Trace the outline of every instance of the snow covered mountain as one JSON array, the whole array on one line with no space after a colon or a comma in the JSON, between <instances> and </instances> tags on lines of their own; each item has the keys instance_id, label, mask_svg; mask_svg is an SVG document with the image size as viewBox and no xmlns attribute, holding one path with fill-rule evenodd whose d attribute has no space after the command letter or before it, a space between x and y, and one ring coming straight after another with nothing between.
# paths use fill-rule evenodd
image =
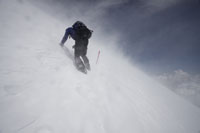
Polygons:
<instances>
[{"instance_id":1,"label":"snow covered mountain","mask_svg":"<svg viewBox=\"0 0 200 133\"><path fill-rule=\"evenodd\" d=\"M71 48L73 41L69 40L64 51L58 44L63 36L66 25L38 9L27 1L17 0L7 1L9 0L0 0L0 62L0 133L134 133L200 133L200 110L188 102L183 100L172 92L156 82L142 72L121 55L110 48L100 45L103 43L115 43L115 41L109 42L95 36L91 39L88 54L91 63L92 71L86 75L81 73L76 70L73 64L73 52ZM99 48L101 51L100 59L97 65L95 63ZM69 19L68 25L72 25Z\"/></svg>"}]
</instances>

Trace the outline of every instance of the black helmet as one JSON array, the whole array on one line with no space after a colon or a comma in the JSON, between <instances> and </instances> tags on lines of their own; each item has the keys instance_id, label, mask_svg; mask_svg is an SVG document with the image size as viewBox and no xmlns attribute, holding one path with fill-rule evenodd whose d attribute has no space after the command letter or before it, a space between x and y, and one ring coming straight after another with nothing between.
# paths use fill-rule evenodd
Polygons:
<instances>
[{"instance_id":1,"label":"black helmet","mask_svg":"<svg viewBox=\"0 0 200 133\"><path fill-rule=\"evenodd\" d=\"M80 21L77 21L71 26L76 29L77 27L81 27L86 25L84 23Z\"/></svg>"}]
</instances>

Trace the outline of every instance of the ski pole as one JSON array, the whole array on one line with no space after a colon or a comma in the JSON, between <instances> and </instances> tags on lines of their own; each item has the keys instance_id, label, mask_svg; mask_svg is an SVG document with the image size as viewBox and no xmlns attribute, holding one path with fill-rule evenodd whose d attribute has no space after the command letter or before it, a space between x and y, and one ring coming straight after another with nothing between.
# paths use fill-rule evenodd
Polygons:
<instances>
[{"instance_id":1,"label":"ski pole","mask_svg":"<svg viewBox=\"0 0 200 133\"><path fill-rule=\"evenodd\" d=\"M98 52L97 61L96 59L96 64L97 64L99 59L100 53L100 49Z\"/></svg>"}]
</instances>

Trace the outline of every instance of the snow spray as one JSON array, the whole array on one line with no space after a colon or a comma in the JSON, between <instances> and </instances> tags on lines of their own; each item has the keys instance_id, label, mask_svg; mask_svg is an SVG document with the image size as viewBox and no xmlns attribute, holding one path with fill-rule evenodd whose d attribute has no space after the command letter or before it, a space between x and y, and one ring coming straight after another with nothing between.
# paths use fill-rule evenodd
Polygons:
<instances>
[{"instance_id":1,"label":"snow spray","mask_svg":"<svg viewBox=\"0 0 200 133\"><path fill-rule=\"evenodd\" d=\"M99 59L100 53L100 49L98 52L96 63L97 64Z\"/></svg>"}]
</instances>

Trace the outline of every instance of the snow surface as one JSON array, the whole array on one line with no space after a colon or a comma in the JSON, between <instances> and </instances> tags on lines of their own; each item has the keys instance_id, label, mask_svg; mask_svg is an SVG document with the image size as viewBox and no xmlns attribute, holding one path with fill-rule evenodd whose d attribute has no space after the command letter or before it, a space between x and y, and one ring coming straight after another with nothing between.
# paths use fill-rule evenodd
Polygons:
<instances>
[{"instance_id":1,"label":"snow surface","mask_svg":"<svg viewBox=\"0 0 200 133\"><path fill-rule=\"evenodd\" d=\"M99 45L103 43L115 43L115 40L109 42L104 39L98 38L94 35L90 42L88 54L91 63L92 71L86 75L81 73L76 70L73 64L73 52L71 48L73 41L69 40L64 51L58 44L63 36L66 25L71 25L70 21L64 24L32 5L28 1L16 0L0 0L0 62L0 133L200 133L200 109L182 99L166 88L156 82L135 67L125 59L126 58L113 50L113 49ZM97 65L95 63L99 48L101 51L100 59Z\"/></svg>"}]
</instances>

